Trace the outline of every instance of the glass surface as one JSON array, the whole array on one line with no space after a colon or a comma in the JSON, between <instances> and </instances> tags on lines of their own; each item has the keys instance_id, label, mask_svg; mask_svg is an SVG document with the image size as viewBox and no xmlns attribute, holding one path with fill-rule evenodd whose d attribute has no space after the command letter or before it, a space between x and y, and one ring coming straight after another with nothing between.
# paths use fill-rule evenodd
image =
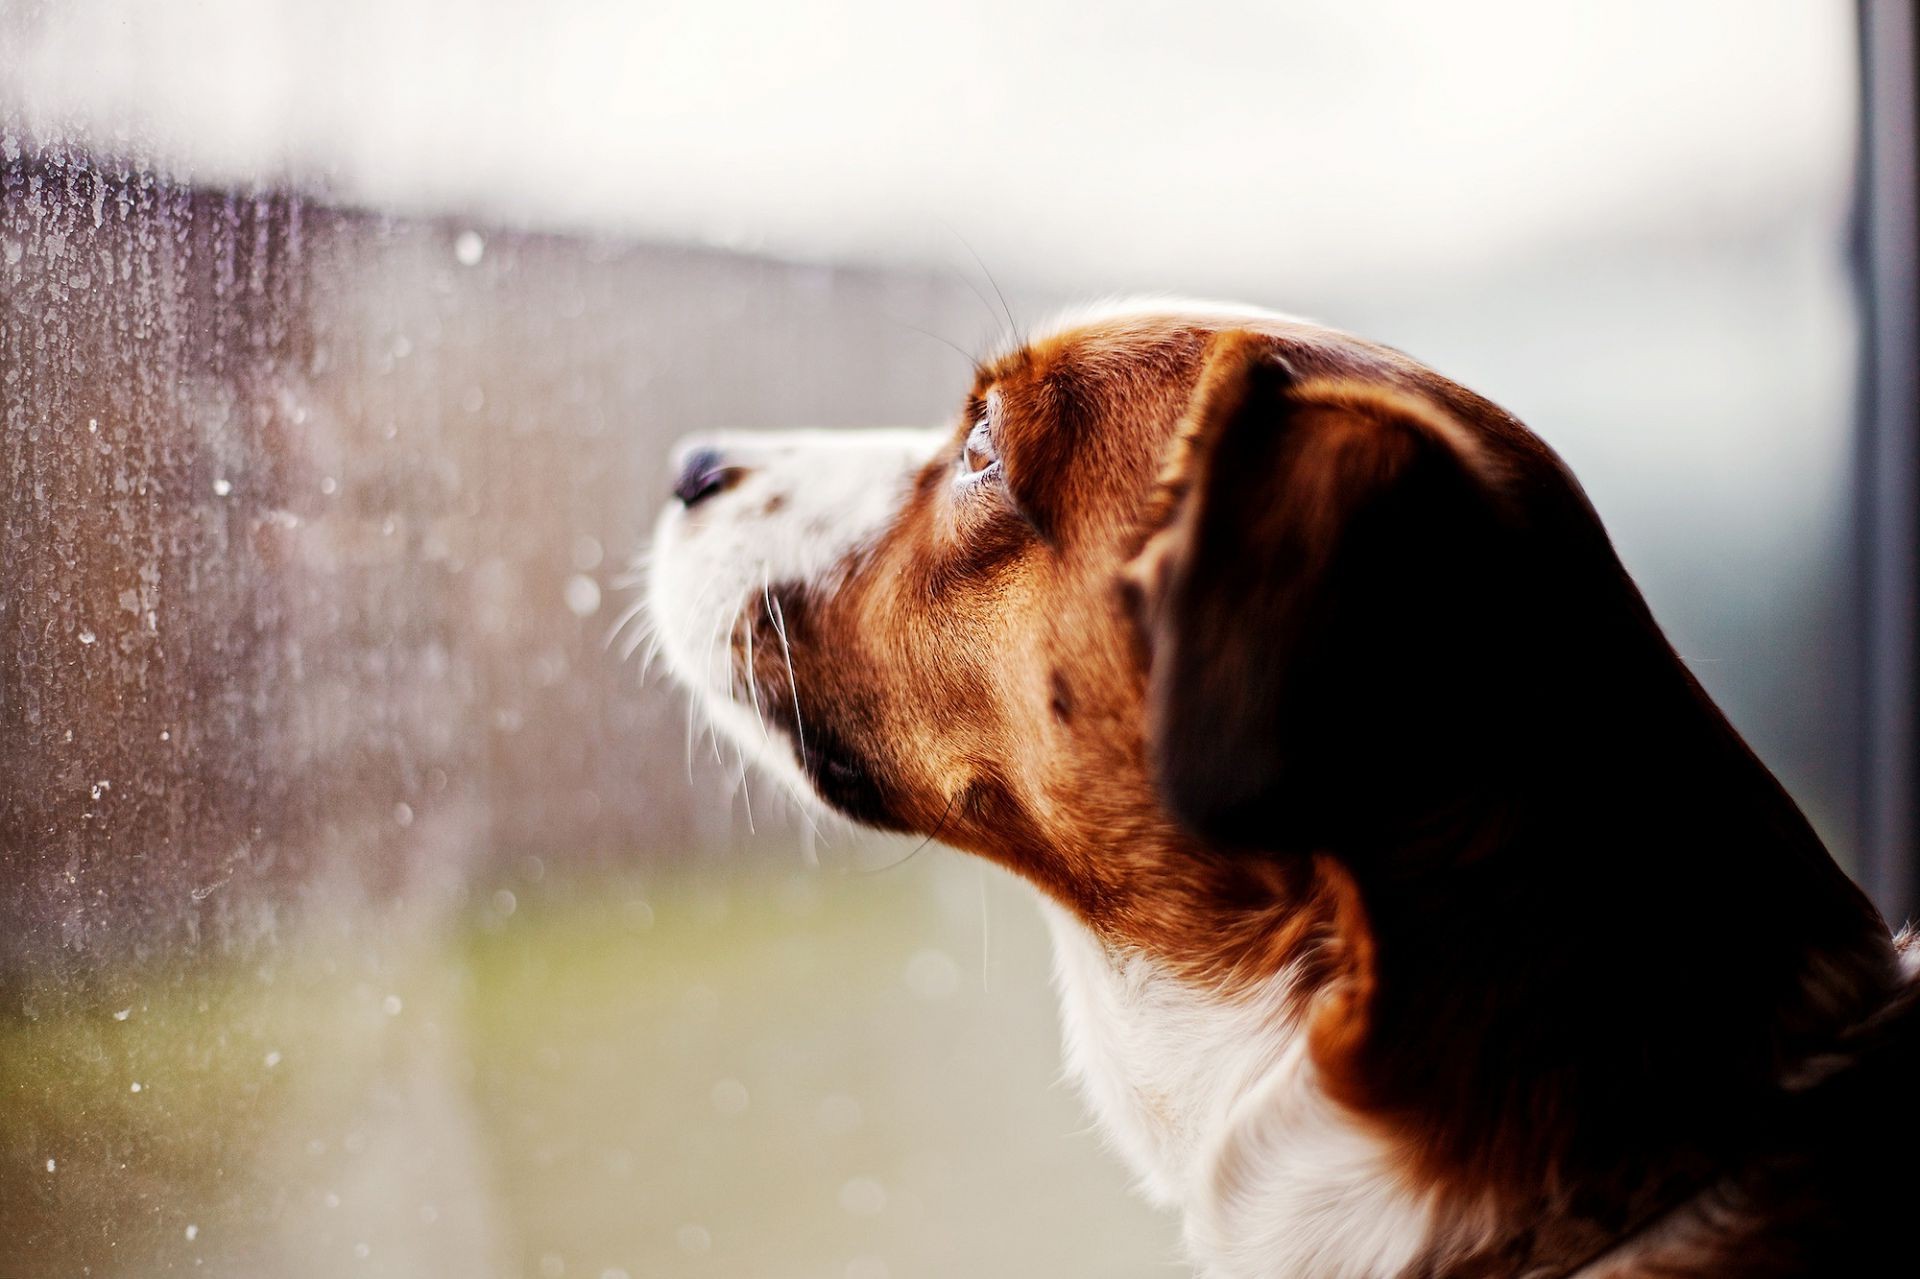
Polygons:
<instances>
[{"instance_id":1,"label":"glass surface","mask_svg":"<svg viewBox=\"0 0 1920 1279\"><path fill-rule=\"evenodd\" d=\"M1028 162L1048 218L994 220L1003 180L984 141L955 181L900 135L864 137L871 179L702 180L696 169L631 189L581 170L577 208L532 155L520 190L476 131L474 155L364 152L358 116L247 113L289 68L352 62L304 21L208 17L251 64L210 111L173 96L197 74L170 43L149 68L119 39L114 5L1 6L0 97L0 1274L971 1276L1180 1274L1177 1222L1141 1204L1061 1083L1045 941L1026 887L955 853L798 820L641 665L631 572L667 486L667 443L700 428L937 423L955 410L970 350L997 333L999 300L956 230L929 254L817 235L782 200L859 218L869 196L952 203L1026 324L1071 296L1167 284L1231 292L1392 341L1511 408L1568 456L1681 651L1845 858L1853 845L1858 683L1850 499L1855 336L1843 251L1852 86L1839 7L1708 5L1667 32L1648 64L1691 67L1744 175L1640 172L1668 125L1619 66L1647 14L1629 5L1555 45L1568 92L1617 95L1582 125L1598 215L1543 198L1523 233L1449 190L1444 229L1420 228L1434 166L1400 168L1422 147L1480 156L1487 191L1564 179L1567 108L1447 114L1445 100L1360 101L1391 90L1396 57L1441 67L1489 29L1545 39L1498 4L1452 34L1418 26L1415 6L1367 6L1413 26L1375 43L1353 5L1299 8L1278 112L1318 103L1305 159L1229 145L1188 146L1175 180L1269 201L1204 235L1180 224L1201 203L1044 159L1078 138L1124 174L1128 129L1159 108L1219 132L1234 106L1177 96L1210 76L1208 37L1258 103L1257 58L1211 29L1162 44L1139 14L1085 46L1049 7L1009 72L981 59L977 97L951 104L940 75L920 97L901 63L837 62L852 95L886 89L927 119L1017 116L1020 69L1053 59L1070 85L1169 64L1109 111L1036 117ZM503 11L429 6L456 51L485 43L494 61L432 82L538 115L551 83L499 74L517 49ZM1783 92L1840 126L1779 133L1767 113ZM420 25L362 32L378 66L417 49ZM391 178L414 161L429 175L481 173L503 193ZM406 137L434 110L399 91L380 102ZM1251 231L1267 214L1326 249ZM305 139L270 163L251 137ZM714 247L744 238L814 262Z\"/></svg>"}]
</instances>

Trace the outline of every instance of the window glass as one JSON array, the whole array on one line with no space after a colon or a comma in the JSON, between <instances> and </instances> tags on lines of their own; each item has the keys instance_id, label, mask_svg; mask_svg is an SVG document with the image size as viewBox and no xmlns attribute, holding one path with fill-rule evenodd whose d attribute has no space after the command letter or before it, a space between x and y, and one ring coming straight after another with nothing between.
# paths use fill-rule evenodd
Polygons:
<instances>
[{"instance_id":1,"label":"window glass","mask_svg":"<svg viewBox=\"0 0 1920 1279\"><path fill-rule=\"evenodd\" d=\"M1026 887L943 848L816 828L700 729L644 662L633 577L677 435L706 428L934 424L956 412L972 350L1064 301L1144 289L1220 294L1300 312L1395 343L1511 408L1569 457L1680 650L1846 859L1853 846L1858 681L1850 511L1855 340L1844 245L1855 93L1848 14L1820 3L1460 4L1227 5L1204 14L987 3L922 18L873 2L824 9L502 5L15 2L0 8L0 1274L972 1275L1179 1274L1178 1224L1135 1199L1059 1074L1046 944Z\"/></svg>"}]
</instances>

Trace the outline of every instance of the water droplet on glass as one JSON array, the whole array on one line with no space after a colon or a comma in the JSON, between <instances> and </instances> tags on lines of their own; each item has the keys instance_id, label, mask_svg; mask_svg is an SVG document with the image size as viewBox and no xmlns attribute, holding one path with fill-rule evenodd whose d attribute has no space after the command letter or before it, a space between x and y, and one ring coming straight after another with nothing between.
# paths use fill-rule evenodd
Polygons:
<instances>
[{"instance_id":1,"label":"water droplet on glass","mask_svg":"<svg viewBox=\"0 0 1920 1279\"><path fill-rule=\"evenodd\" d=\"M78 633L79 642L83 645L91 645L96 642L96 635L90 630L82 630Z\"/></svg>"},{"instance_id":2,"label":"water droplet on glass","mask_svg":"<svg viewBox=\"0 0 1920 1279\"><path fill-rule=\"evenodd\" d=\"M832 1094L820 1102L816 1112L816 1119L821 1128L831 1134L846 1134L859 1127L863 1119L862 1109L858 1101L845 1094Z\"/></svg>"},{"instance_id":3,"label":"water droplet on glass","mask_svg":"<svg viewBox=\"0 0 1920 1279\"><path fill-rule=\"evenodd\" d=\"M403 828L410 827L414 819L414 811L410 805L404 802L394 804L393 815L396 824Z\"/></svg>"},{"instance_id":4,"label":"water droplet on glass","mask_svg":"<svg viewBox=\"0 0 1920 1279\"><path fill-rule=\"evenodd\" d=\"M857 1216L871 1216L879 1214L885 1207L887 1198L884 1188L874 1179L867 1177L854 1177L844 1183L838 1195L840 1206L849 1214Z\"/></svg>"},{"instance_id":5,"label":"water droplet on glass","mask_svg":"<svg viewBox=\"0 0 1920 1279\"><path fill-rule=\"evenodd\" d=\"M711 1091L711 1100L715 1110L722 1114L731 1115L740 1114L746 1110L750 1101L749 1091L739 1080L730 1078L721 1080L714 1084Z\"/></svg>"},{"instance_id":6,"label":"water droplet on glass","mask_svg":"<svg viewBox=\"0 0 1920 1279\"><path fill-rule=\"evenodd\" d=\"M89 433L97 433L98 429L98 422L97 418L89 418L88 426Z\"/></svg>"},{"instance_id":7,"label":"water droplet on glass","mask_svg":"<svg viewBox=\"0 0 1920 1279\"><path fill-rule=\"evenodd\" d=\"M45 1166L47 1173L52 1173L56 1171L56 1163L55 1159L50 1158L46 1160Z\"/></svg>"},{"instance_id":8,"label":"water droplet on glass","mask_svg":"<svg viewBox=\"0 0 1920 1279\"><path fill-rule=\"evenodd\" d=\"M485 241L476 231L468 230L463 232L456 238L454 249L456 259L464 266L475 266L481 261L485 248Z\"/></svg>"},{"instance_id":9,"label":"water droplet on glass","mask_svg":"<svg viewBox=\"0 0 1920 1279\"><path fill-rule=\"evenodd\" d=\"M112 1015L114 1020L122 1022L127 1021L131 1013L131 1007L115 1011Z\"/></svg>"},{"instance_id":10,"label":"water droplet on glass","mask_svg":"<svg viewBox=\"0 0 1920 1279\"><path fill-rule=\"evenodd\" d=\"M398 995L390 994L382 1000L382 1009L388 1016L395 1016L399 1015L403 1007L402 1001Z\"/></svg>"},{"instance_id":11,"label":"water droplet on glass","mask_svg":"<svg viewBox=\"0 0 1920 1279\"><path fill-rule=\"evenodd\" d=\"M263 1056L263 1063L266 1068L271 1069L277 1066L282 1059L282 1054L276 1050L270 1050Z\"/></svg>"},{"instance_id":12,"label":"water droplet on glass","mask_svg":"<svg viewBox=\"0 0 1920 1279\"><path fill-rule=\"evenodd\" d=\"M501 916L511 916L517 908L517 899L514 893L506 889L500 889L493 894L492 899L493 909Z\"/></svg>"},{"instance_id":13,"label":"water droplet on glass","mask_svg":"<svg viewBox=\"0 0 1920 1279\"><path fill-rule=\"evenodd\" d=\"M227 478L216 478L213 482L212 488L215 495L224 497L229 495L232 491L232 484Z\"/></svg>"},{"instance_id":14,"label":"water droplet on glass","mask_svg":"<svg viewBox=\"0 0 1920 1279\"><path fill-rule=\"evenodd\" d=\"M139 1093L144 1089L140 1082L136 1081L131 1083L130 1090L133 1093Z\"/></svg>"},{"instance_id":15,"label":"water droplet on glass","mask_svg":"<svg viewBox=\"0 0 1920 1279\"><path fill-rule=\"evenodd\" d=\"M330 476L321 478L319 487L323 495L331 495L335 493L338 487L336 479Z\"/></svg>"},{"instance_id":16,"label":"water droplet on glass","mask_svg":"<svg viewBox=\"0 0 1920 1279\"><path fill-rule=\"evenodd\" d=\"M958 990L960 973L956 963L945 951L927 947L915 953L908 962L904 974L905 983L916 997L926 1000L944 999L951 996Z\"/></svg>"},{"instance_id":17,"label":"water droplet on glass","mask_svg":"<svg viewBox=\"0 0 1920 1279\"><path fill-rule=\"evenodd\" d=\"M588 617L598 611L601 601L601 590L593 579L583 574L576 574L568 579L564 591L565 601L569 609L579 617Z\"/></svg>"},{"instance_id":18,"label":"water droplet on glass","mask_svg":"<svg viewBox=\"0 0 1920 1279\"><path fill-rule=\"evenodd\" d=\"M197 1224L189 1223L184 1228L184 1236L186 1240L190 1242L196 1239L199 1229Z\"/></svg>"}]
</instances>

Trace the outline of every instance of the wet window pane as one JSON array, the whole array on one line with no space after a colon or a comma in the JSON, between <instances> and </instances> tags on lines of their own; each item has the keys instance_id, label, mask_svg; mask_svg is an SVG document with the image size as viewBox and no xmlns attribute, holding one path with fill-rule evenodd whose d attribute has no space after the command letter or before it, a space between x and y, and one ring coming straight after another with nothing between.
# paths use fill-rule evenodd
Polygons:
<instances>
[{"instance_id":1,"label":"wet window pane","mask_svg":"<svg viewBox=\"0 0 1920 1279\"><path fill-rule=\"evenodd\" d=\"M1458 29L1410 27L1420 6L1345 5L1271 29L1260 5L1165 30L1138 18L1092 33L1043 4L1028 46L991 59L1009 15L989 6L880 48L878 11L808 38L839 51L784 95L728 79L726 50L784 66L778 42L694 13L678 25L577 12L534 29L504 9L408 4L335 33L294 6L159 6L160 18L30 3L0 6L0 1269L0 1274L951 1275L1177 1274L1177 1224L1137 1202L1058 1076L1046 943L1025 886L941 848L812 829L643 671L632 570L665 489L668 442L700 428L938 423L954 411L971 349L997 333L1001 290L1023 323L1074 297L1143 288L1199 289L1304 312L1400 345L1514 409L1570 458L1678 646L1846 859L1855 843L1856 640L1850 493L1855 335L1843 250L1854 94L1847 15L1824 6L1707 4L1668 25L1640 86L1616 73L1661 5L1566 23L1487 3ZM1538 111L1444 109L1453 57L1547 101ZM595 50L669 40L644 87ZM1527 47L1549 48L1548 71L1510 69ZM1254 57L1234 24L1272 38Z\"/></svg>"}]
</instances>

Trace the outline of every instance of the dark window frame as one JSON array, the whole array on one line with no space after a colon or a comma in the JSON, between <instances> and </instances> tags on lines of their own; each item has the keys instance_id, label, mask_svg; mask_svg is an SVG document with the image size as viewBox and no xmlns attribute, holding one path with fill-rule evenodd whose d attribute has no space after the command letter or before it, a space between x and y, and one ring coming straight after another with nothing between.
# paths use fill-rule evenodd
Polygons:
<instances>
[{"instance_id":1,"label":"dark window frame","mask_svg":"<svg viewBox=\"0 0 1920 1279\"><path fill-rule=\"evenodd\" d=\"M1855 266L1863 326L1857 489L1862 583L1863 697L1860 788L1861 882L1896 927L1920 912L1920 862L1914 841L1920 826L1920 773L1916 773L1916 727L1920 722L1915 660L1920 651L1920 431L1920 316L1916 309L1916 267L1920 262L1920 233L1916 229L1916 137L1920 135L1920 102L1916 98L1916 20L1912 0L1859 0L1861 95L1860 159L1855 222Z\"/></svg>"}]
</instances>

